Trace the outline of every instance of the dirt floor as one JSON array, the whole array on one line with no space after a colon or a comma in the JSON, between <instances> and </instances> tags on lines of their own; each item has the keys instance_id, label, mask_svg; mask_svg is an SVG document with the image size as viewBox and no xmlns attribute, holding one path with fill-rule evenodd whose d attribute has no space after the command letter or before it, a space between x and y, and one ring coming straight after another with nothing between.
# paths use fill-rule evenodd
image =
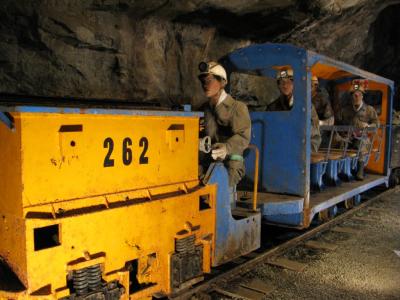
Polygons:
<instances>
[{"instance_id":1,"label":"dirt floor","mask_svg":"<svg viewBox=\"0 0 400 300\"><path fill-rule=\"evenodd\" d=\"M299 246L285 254L286 258L308 264L303 272L292 271L265 264L260 266L236 282L230 284L230 290L234 292L234 286L259 278L268 285L272 287L272 291L262 298L267 299L400 299L400 257L393 251L398 249L400 254L400 188L391 194L384 197L356 214L358 216L373 219L373 221L347 220L341 225L361 230L357 233L348 233L326 232L314 239L338 245L335 251L315 250ZM368 207L379 208L373 211Z\"/></svg>"}]
</instances>

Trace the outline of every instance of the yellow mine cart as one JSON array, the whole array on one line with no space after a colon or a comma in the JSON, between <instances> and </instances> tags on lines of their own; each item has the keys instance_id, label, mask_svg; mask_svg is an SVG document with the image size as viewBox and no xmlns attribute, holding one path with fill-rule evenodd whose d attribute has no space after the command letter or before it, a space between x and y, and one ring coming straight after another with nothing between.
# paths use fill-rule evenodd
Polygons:
<instances>
[{"instance_id":1,"label":"yellow mine cart","mask_svg":"<svg viewBox=\"0 0 400 300\"><path fill-rule=\"evenodd\" d=\"M0 299L73 299L85 299L89 296L107 299L133 299L150 297L155 294L171 294L201 280L204 272L209 272L215 233L215 186L201 186L198 180L198 150L199 114L191 112L166 112L102 109L71 109L14 106L6 108L2 107L0 129Z\"/></svg>"}]
</instances>

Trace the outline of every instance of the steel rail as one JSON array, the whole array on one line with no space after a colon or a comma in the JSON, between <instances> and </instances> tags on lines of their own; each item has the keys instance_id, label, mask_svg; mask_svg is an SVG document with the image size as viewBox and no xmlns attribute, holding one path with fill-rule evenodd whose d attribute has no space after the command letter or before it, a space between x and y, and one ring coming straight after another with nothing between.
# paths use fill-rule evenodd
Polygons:
<instances>
[{"instance_id":1,"label":"steel rail","mask_svg":"<svg viewBox=\"0 0 400 300\"><path fill-rule=\"evenodd\" d=\"M252 270L254 268L268 259L275 257L296 246L314 237L319 233L327 231L353 215L357 212L385 196L389 195L397 191L400 191L400 186L387 190L357 206L328 221L309 230L302 234L260 254L253 258L227 271L209 279L189 289L173 295L170 299L179 300L188 299L193 295L197 293L213 291L220 284L224 283Z\"/></svg>"}]
</instances>

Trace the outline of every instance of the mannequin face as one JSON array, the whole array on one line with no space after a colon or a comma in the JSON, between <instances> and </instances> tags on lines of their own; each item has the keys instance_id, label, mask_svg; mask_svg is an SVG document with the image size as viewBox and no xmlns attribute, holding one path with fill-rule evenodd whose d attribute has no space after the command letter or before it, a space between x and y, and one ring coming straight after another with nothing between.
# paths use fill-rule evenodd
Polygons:
<instances>
[{"instance_id":1,"label":"mannequin face","mask_svg":"<svg viewBox=\"0 0 400 300\"><path fill-rule=\"evenodd\" d=\"M352 102L353 106L358 107L362 104L363 100L363 93L360 91L355 91L354 93L353 91L352 98Z\"/></svg>"},{"instance_id":2,"label":"mannequin face","mask_svg":"<svg viewBox=\"0 0 400 300\"><path fill-rule=\"evenodd\" d=\"M207 76L205 76L200 79L202 87L204 93L207 98L212 98L217 96L221 90L222 89L223 89L225 85L223 81L221 82L216 79L213 74L207 74Z\"/></svg>"},{"instance_id":3,"label":"mannequin face","mask_svg":"<svg viewBox=\"0 0 400 300\"><path fill-rule=\"evenodd\" d=\"M278 87L281 94L287 97L290 97L293 93L293 82L291 79L287 78L282 78L279 80Z\"/></svg>"}]
</instances>

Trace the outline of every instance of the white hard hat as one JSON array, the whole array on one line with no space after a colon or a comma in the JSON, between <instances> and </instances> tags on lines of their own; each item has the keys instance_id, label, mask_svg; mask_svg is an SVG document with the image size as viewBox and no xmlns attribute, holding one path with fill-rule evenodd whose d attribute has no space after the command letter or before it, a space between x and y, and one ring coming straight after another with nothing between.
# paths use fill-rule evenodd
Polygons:
<instances>
[{"instance_id":1,"label":"white hard hat","mask_svg":"<svg viewBox=\"0 0 400 300\"><path fill-rule=\"evenodd\" d=\"M276 79L279 80L285 78L293 79L293 69L290 68L286 69L278 70L276 75Z\"/></svg>"},{"instance_id":2,"label":"white hard hat","mask_svg":"<svg viewBox=\"0 0 400 300\"><path fill-rule=\"evenodd\" d=\"M227 82L227 75L225 70L219 63L212 61L210 62L202 62L199 64L199 68L200 72L199 77L203 75L210 74L221 77L223 79Z\"/></svg>"}]
</instances>

